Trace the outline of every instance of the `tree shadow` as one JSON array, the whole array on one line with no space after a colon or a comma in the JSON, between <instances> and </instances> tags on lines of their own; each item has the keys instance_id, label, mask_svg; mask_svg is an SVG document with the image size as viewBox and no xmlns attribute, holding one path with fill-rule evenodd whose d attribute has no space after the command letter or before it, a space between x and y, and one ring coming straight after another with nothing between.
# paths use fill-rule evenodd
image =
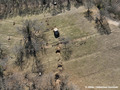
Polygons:
<instances>
[{"instance_id":1,"label":"tree shadow","mask_svg":"<svg viewBox=\"0 0 120 90\"><path fill-rule=\"evenodd\" d=\"M84 16L87 20L91 22L91 21L95 19L93 18L92 13L94 12L90 11L89 7L88 9L85 13L84 11Z\"/></svg>"},{"instance_id":2,"label":"tree shadow","mask_svg":"<svg viewBox=\"0 0 120 90\"><path fill-rule=\"evenodd\" d=\"M107 35L111 34L111 30L107 21L103 15L100 19L98 18L97 17L95 21L96 25L95 28L97 28L99 34L100 33L101 35L105 35L103 34Z\"/></svg>"}]
</instances>

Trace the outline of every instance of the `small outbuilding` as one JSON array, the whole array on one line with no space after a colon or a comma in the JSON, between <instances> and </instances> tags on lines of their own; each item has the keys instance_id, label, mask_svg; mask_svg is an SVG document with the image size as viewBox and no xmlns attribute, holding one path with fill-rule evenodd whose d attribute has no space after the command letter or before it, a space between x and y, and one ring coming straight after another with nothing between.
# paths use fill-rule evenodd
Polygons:
<instances>
[{"instance_id":1,"label":"small outbuilding","mask_svg":"<svg viewBox=\"0 0 120 90\"><path fill-rule=\"evenodd\" d=\"M54 37L56 38L60 37L60 34L57 28L54 28L53 33L54 31Z\"/></svg>"}]
</instances>

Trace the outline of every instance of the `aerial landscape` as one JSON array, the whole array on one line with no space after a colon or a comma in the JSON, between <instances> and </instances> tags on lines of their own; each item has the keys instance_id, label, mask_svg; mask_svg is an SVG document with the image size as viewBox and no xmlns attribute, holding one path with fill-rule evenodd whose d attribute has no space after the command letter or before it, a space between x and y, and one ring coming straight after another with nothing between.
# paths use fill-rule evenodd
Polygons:
<instances>
[{"instance_id":1,"label":"aerial landscape","mask_svg":"<svg viewBox=\"0 0 120 90\"><path fill-rule=\"evenodd\" d=\"M0 0L0 90L120 90L120 0Z\"/></svg>"}]
</instances>

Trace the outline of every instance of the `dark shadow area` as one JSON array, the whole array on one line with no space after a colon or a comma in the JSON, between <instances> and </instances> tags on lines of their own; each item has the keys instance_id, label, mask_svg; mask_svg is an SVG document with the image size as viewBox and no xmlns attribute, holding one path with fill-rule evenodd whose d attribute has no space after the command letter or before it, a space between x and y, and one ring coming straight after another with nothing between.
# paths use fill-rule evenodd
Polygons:
<instances>
[{"instance_id":1,"label":"dark shadow area","mask_svg":"<svg viewBox=\"0 0 120 90\"><path fill-rule=\"evenodd\" d=\"M94 12L90 11L89 7L88 10L84 13L84 17L89 21L92 22L90 21L94 20L92 14Z\"/></svg>"},{"instance_id":2,"label":"dark shadow area","mask_svg":"<svg viewBox=\"0 0 120 90\"><path fill-rule=\"evenodd\" d=\"M59 40L61 43L62 45L63 43L63 47L61 51L61 55L64 60L69 60L71 57L72 53L72 49L70 41L68 38L66 38L62 37L64 38L59 38Z\"/></svg>"},{"instance_id":3,"label":"dark shadow area","mask_svg":"<svg viewBox=\"0 0 120 90\"><path fill-rule=\"evenodd\" d=\"M98 31L101 35L105 35L103 34L107 35L111 34L111 30L107 21L104 16L100 16L102 17L100 19L96 18L95 22L96 24L95 29L96 27Z\"/></svg>"}]
</instances>

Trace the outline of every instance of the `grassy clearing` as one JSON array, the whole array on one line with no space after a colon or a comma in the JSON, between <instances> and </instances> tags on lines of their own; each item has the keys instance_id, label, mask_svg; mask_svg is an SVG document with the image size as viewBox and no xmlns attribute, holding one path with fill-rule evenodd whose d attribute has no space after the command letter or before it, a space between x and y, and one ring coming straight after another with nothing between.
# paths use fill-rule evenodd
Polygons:
<instances>
[{"instance_id":1,"label":"grassy clearing","mask_svg":"<svg viewBox=\"0 0 120 90\"><path fill-rule=\"evenodd\" d=\"M80 12L76 12L71 14L60 15L52 17L48 15L49 21L49 26L46 25L46 21L45 23L47 17L44 17L44 15L40 15L23 17L18 17L20 16L11 19L7 19L0 22L1 26L0 27L0 39L1 43L6 43L6 45L10 48L8 48L11 52L9 55L11 58L11 56L14 57L14 53L13 52L12 54L12 50L16 44L18 44L20 39L22 39L22 36L18 33L16 29L17 27L21 27L22 25L23 20L28 19L41 21L44 23L45 27L50 29L50 31L49 31L45 33L48 39L48 43L52 44L50 43L58 42L58 40L54 38L53 33L51 30L51 27L52 28L55 26L59 29L61 36L67 38L72 41L72 40L80 38L91 35L92 34L92 30L94 35L95 31L93 28L93 25L88 22L84 17L83 14L79 13ZM65 61L65 72L68 72L70 75L73 74L78 77L79 77L82 73L78 67L82 67L86 62L84 59L82 62L79 62L78 58L79 58L85 55L90 54L96 51L97 46L95 38L91 38L87 40L86 39L86 44L80 46L81 42L76 42L77 45L73 44L71 44L72 50L72 56L69 61ZM47 55L45 55L41 57L42 62L44 65L45 69L45 73L48 73L54 70L57 66L57 64L56 64L58 59L55 52L55 47L53 47L48 49L47 50ZM9 64L14 64L11 62L14 62L15 58L12 58L10 62L9 60ZM11 37L11 39L8 43L8 38L9 34ZM16 22L16 25L14 26L13 27L13 22ZM76 62L72 62L73 59ZM78 78L76 79L80 80Z\"/></svg>"},{"instance_id":2,"label":"grassy clearing","mask_svg":"<svg viewBox=\"0 0 120 90\"><path fill-rule=\"evenodd\" d=\"M49 22L49 26L47 26L45 27L50 29L54 27L54 26L58 27L58 28L60 31L61 37L64 37L69 39L70 40L71 40L87 36L89 35L89 31L86 30L86 28L82 28L83 21L82 23L83 20L84 22L83 14L82 14L78 12L75 13L62 15L54 16L55 17L50 17L48 14ZM14 18L10 19L7 19L0 22L1 26L0 27L1 39L0 37L1 43L3 42L7 44L10 48L13 48L19 41L22 37L21 36L17 31L16 29L17 27L21 27L22 25L23 20L28 19L35 20L33 19L42 21L46 26L46 21L45 23L46 17L43 16L45 15L34 15L32 16L20 17L18 16ZM73 50L74 50L73 53L73 58L81 56L93 51L94 51L92 47L93 42L92 40L88 40L88 43L85 45L81 46L77 46L77 47L73 45L72 47L74 47ZM48 37L48 42L51 43L56 42L59 40L55 40L53 34L53 33L54 32L50 31L46 33L47 39ZM50 54L48 54L49 59L50 59L50 63L52 63L51 61L55 62L56 61L55 58L52 58L55 56L55 52L52 51L55 51L54 46L53 48L48 50ZM43 58L43 62L48 62L47 60L48 58ZM9 35L10 37L11 35L11 40L9 43L8 40L7 41ZM17 23L15 24L17 25L13 26L13 22Z\"/></svg>"},{"instance_id":3,"label":"grassy clearing","mask_svg":"<svg viewBox=\"0 0 120 90\"><path fill-rule=\"evenodd\" d=\"M90 53L96 52L98 47L96 46L98 46L97 43L96 39L95 38L91 38L89 39L84 41L78 42L76 42L75 46L74 44L72 50L74 50L74 51L72 55L74 55L71 57L76 58L81 57L85 55L92 54ZM82 45L82 43L83 43L83 44Z\"/></svg>"}]
</instances>

